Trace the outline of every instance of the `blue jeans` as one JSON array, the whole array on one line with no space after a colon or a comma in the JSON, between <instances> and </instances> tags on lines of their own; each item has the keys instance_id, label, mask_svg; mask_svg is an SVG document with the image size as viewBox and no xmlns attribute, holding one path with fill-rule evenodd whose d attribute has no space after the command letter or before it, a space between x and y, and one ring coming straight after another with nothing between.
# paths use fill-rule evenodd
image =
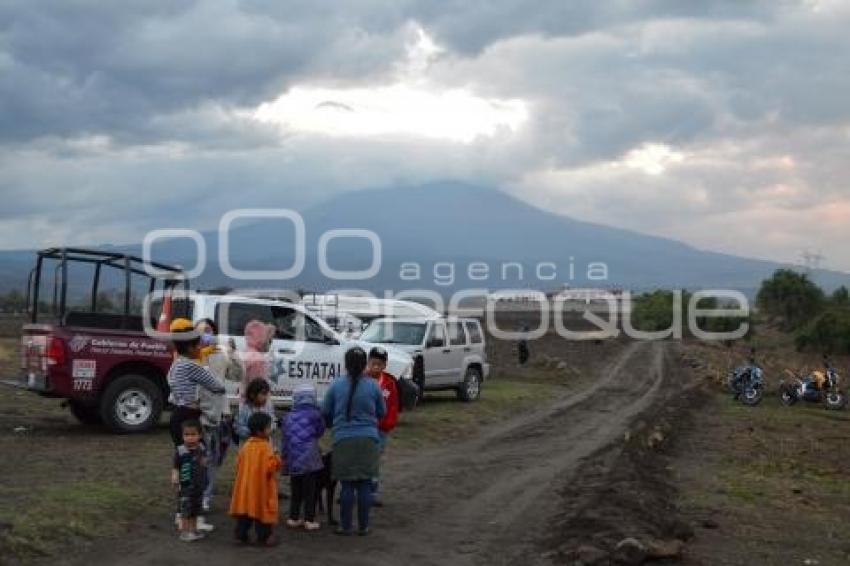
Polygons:
<instances>
[{"instance_id":1,"label":"blue jeans","mask_svg":"<svg viewBox=\"0 0 850 566\"><path fill-rule=\"evenodd\" d=\"M340 508L340 514L341 528L349 532L353 526L353 512L356 494L358 517L358 528L362 531L368 529L369 523L369 516L372 500L371 488L372 484L371 480L359 480L355 481L341 481Z\"/></svg>"}]
</instances>

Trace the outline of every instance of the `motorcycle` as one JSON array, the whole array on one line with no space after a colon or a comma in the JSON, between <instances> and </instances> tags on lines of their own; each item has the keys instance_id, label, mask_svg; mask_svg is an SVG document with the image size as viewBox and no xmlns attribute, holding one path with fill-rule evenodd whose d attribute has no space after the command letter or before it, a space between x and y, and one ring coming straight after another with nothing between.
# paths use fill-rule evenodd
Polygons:
<instances>
[{"instance_id":1,"label":"motorcycle","mask_svg":"<svg viewBox=\"0 0 850 566\"><path fill-rule=\"evenodd\" d=\"M788 382L780 382L780 401L787 406L793 405L799 401L803 401L815 403L823 403L828 410L841 410L847 405L847 397L839 388L839 376L836 370L829 362L824 361L825 370L812 372L809 376L799 377L789 370L785 371L793 378Z\"/></svg>"},{"instance_id":2,"label":"motorcycle","mask_svg":"<svg viewBox=\"0 0 850 566\"><path fill-rule=\"evenodd\" d=\"M733 400L739 400L744 404L750 406L755 406L762 400L764 387L763 369L755 363L755 359L751 359L749 365L737 367L730 374L728 381L728 386L733 395Z\"/></svg>"}]
</instances>

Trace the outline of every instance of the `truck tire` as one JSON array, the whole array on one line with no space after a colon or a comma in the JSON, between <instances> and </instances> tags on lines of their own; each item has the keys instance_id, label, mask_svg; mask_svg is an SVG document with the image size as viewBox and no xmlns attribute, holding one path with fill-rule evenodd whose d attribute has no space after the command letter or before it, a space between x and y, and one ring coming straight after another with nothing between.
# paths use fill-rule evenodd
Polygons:
<instances>
[{"instance_id":1,"label":"truck tire","mask_svg":"<svg viewBox=\"0 0 850 566\"><path fill-rule=\"evenodd\" d=\"M108 385L101 398L100 407L101 416L105 425L114 432L122 434L144 432L153 428L159 421L163 407L163 396L158 386L148 377L136 374L126 374L115 379Z\"/></svg>"},{"instance_id":2,"label":"truck tire","mask_svg":"<svg viewBox=\"0 0 850 566\"><path fill-rule=\"evenodd\" d=\"M88 404L74 400L70 400L68 404L71 413L81 424L90 425L100 424L102 420L99 408L96 404Z\"/></svg>"},{"instance_id":3,"label":"truck tire","mask_svg":"<svg viewBox=\"0 0 850 566\"><path fill-rule=\"evenodd\" d=\"M457 389L457 396L460 401L465 402L470 402L475 401L480 397L482 377L481 371L476 367L471 367L467 369L463 382Z\"/></svg>"}]
</instances>

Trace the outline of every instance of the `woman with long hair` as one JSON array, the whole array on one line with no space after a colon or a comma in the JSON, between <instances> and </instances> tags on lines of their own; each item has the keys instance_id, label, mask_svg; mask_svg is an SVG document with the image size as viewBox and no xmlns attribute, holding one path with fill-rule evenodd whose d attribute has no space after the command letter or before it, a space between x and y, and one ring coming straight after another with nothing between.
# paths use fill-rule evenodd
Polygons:
<instances>
[{"instance_id":1,"label":"woman with long hair","mask_svg":"<svg viewBox=\"0 0 850 566\"><path fill-rule=\"evenodd\" d=\"M336 533L342 535L353 535L353 512L356 498L358 521L358 534L365 537L369 532L369 514L371 506L371 479L377 476L379 456L379 438L378 422L387 412L381 391L375 380L367 378L365 371L367 364L367 354L361 347L353 347L345 354L346 374L335 379L326 394L322 406L322 413L328 426L332 428L333 458L333 477L341 483L340 508L340 518L341 524Z\"/></svg>"}]
</instances>

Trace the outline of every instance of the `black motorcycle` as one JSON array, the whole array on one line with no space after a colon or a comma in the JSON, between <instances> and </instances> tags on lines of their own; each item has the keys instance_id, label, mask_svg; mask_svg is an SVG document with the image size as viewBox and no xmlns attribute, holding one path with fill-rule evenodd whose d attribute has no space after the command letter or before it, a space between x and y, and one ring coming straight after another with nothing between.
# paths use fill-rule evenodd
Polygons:
<instances>
[{"instance_id":1,"label":"black motorcycle","mask_svg":"<svg viewBox=\"0 0 850 566\"><path fill-rule=\"evenodd\" d=\"M759 366L751 359L749 364L734 369L731 373L728 380L728 386L733 395L733 400L739 400L744 404L750 406L755 406L762 400L764 388L763 369Z\"/></svg>"}]
</instances>

